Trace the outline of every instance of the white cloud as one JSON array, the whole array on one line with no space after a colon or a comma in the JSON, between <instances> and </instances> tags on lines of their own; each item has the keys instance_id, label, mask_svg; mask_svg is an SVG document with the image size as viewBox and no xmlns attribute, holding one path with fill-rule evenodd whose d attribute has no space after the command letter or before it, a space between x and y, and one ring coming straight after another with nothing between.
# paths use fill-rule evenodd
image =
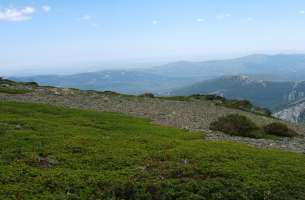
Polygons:
<instances>
[{"instance_id":1,"label":"white cloud","mask_svg":"<svg viewBox=\"0 0 305 200\"><path fill-rule=\"evenodd\" d=\"M97 23L95 21L94 17L93 17L90 15L84 15L78 19L81 21L83 21L87 23L91 26L95 28L97 28L101 26Z\"/></svg>"},{"instance_id":2,"label":"white cloud","mask_svg":"<svg viewBox=\"0 0 305 200\"><path fill-rule=\"evenodd\" d=\"M100 27L100 25L94 22L90 24L92 27L96 28Z\"/></svg>"},{"instance_id":3,"label":"white cloud","mask_svg":"<svg viewBox=\"0 0 305 200\"><path fill-rule=\"evenodd\" d=\"M51 7L49 5L45 5L41 7L43 11L47 13L51 11Z\"/></svg>"},{"instance_id":4,"label":"white cloud","mask_svg":"<svg viewBox=\"0 0 305 200\"><path fill-rule=\"evenodd\" d=\"M305 10L301 10L300 12L299 10L299 14L305 14Z\"/></svg>"},{"instance_id":5,"label":"white cloud","mask_svg":"<svg viewBox=\"0 0 305 200\"><path fill-rule=\"evenodd\" d=\"M196 21L200 23L200 22L204 22L206 20L202 18L197 18Z\"/></svg>"},{"instance_id":6,"label":"white cloud","mask_svg":"<svg viewBox=\"0 0 305 200\"><path fill-rule=\"evenodd\" d=\"M80 21L81 20L87 21L92 20L92 16L88 15L82 15L84 16L80 17Z\"/></svg>"},{"instance_id":7,"label":"white cloud","mask_svg":"<svg viewBox=\"0 0 305 200\"><path fill-rule=\"evenodd\" d=\"M154 25L156 25L160 23L158 20L153 20L152 23Z\"/></svg>"},{"instance_id":8,"label":"white cloud","mask_svg":"<svg viewBox=\"0 0 305 200\"><path fill-rule=\"evenodd\" d=\"M249 22L253 22L255 19L251 17L249 17L239 20L242 22L248 23Z\"/></svg>"},{"instance_id":9,"label":"white cloud","mask_svg":"<svg viewBox=\"0 0 305 200\"><path fill-rule=\"evenodd\" d=\"M22 13L27 14L31 14L35 12L35 9L32 7L26 6L28 7L23 8L21 11Z\"/></svg>"},{"instance_id":10,"label":"white cloud","mask_svg":"<svg viewBox=\"0 0 305 200\"><path fill-rule=\"evenodd\" d=\"M215 17L220 20L227 18L230 18L232 15L228 13L226 14L220 14Z\"/></svg>"},{"instance_id":11,"label":"white cloud","mask_svg":"<svg viewBox=\"0 0 305 200\"><path fill-rule=\"evenodd\" d=\"M21 9L14 9L9 8L2 10L0 10L0 21L22 21L29 20L33 17L30 16L34 13L35 13L35 8L28 6Z\"/></svg>"}]
</instances>

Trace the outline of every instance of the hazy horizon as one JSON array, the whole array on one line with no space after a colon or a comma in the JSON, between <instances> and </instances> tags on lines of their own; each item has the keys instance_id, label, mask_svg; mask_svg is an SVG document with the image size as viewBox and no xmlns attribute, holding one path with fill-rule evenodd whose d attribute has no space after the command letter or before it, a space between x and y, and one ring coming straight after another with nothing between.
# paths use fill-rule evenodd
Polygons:
<instances>
[{"instance_id":1,"label":"hazy horizon","mask_svg":"<svg viewBox=\"0 0 305 200\"><path fill-rule=\"evenodd\" d=\"M168 64L176 63L181 62L203 62L228 60L235 59L244 58L249 56L260 55L270 56L287 55L305 55L305 53L276 53L272 54L260 53L252 53L254 54L224 56L204 57L197 56L186 58L176 58L168 59L170 58L149 59L128 60L122 61L94 62L88 63L90 62L76 63L72 64L72 63L52 65L20 66L22 67L11 70L3 68L0 68L0 76L9 77L36 76L34 75L69 75L82 73L103 71L114 70L133 70L150 69L164 66Z\"/></svg>"}]
</instances>

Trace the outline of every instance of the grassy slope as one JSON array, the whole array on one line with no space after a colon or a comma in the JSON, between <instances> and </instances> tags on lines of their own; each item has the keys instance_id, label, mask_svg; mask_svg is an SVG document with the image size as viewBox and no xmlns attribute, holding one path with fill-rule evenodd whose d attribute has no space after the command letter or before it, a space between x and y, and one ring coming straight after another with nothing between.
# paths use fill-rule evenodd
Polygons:
<instances>
[{"instance_id":1,"label":"grassy slope","mask_svg":"<svg viewBox=\"0 0 305 200\"><path fill-rule=\"evenodd\" d=\"M224 142L210 142L204 141L202 134L186 132L180 130L150 124L148 121L119 114L94 112L60 108L42 105L0 102L0 199L148 199L262 199L305 199L305 159L303 155L272 150L259 150L243 145Z\"/></svg>"},{"instance_id":2,"label":"grassy slope","mask_svg":"<svg viewBox=\"0 0 305 200\"><path fill-rule=\"evenodd\" d=\"M32 92L29 90L14 89L8 88L4 88L0 87L0 93L13 94L26 94Z\"/></svg>"}]
</instances>

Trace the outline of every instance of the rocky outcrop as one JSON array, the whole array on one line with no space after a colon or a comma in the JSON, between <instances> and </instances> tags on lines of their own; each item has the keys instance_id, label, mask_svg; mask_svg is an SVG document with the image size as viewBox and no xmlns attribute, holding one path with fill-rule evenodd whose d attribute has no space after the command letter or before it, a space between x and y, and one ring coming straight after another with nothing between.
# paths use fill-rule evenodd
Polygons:
<instances>
[{"instance_id":1,"label":"rocky outcrop","mask_svg":"<svg viewBox=\"0 0 305 200\"><path fill-rule=\"evenodd\" d=\"M274 114L274 116L283 120L295 123L305 123L305 100L303 100L298 102L288 106L288 107Z\"/></svg>"}]
</instances>

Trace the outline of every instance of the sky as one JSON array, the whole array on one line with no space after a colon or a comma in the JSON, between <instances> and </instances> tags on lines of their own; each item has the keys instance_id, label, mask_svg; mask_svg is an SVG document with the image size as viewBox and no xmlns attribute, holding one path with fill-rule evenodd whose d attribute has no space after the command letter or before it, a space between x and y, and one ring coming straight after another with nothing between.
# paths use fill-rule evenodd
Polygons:
<instances>
[{"instance_id":1,"label":"sky","mask_svg":"<svg viewBox=\"0 0 305 200\"><path fill-rule=\"evenodd\" d=\"M23 70L33 70L38 72L50 69L56 70L73 69L77 70L77 66L96 66L103 65L111 67L118 65L134 66L146 63L158 63L179 60L193 60L235 57L256 53L274 54L279 53L305 53L305 0L299 0L144 0L27 0L0 0L0 73L16 73Z\"/></svg>"}]
</instances>

